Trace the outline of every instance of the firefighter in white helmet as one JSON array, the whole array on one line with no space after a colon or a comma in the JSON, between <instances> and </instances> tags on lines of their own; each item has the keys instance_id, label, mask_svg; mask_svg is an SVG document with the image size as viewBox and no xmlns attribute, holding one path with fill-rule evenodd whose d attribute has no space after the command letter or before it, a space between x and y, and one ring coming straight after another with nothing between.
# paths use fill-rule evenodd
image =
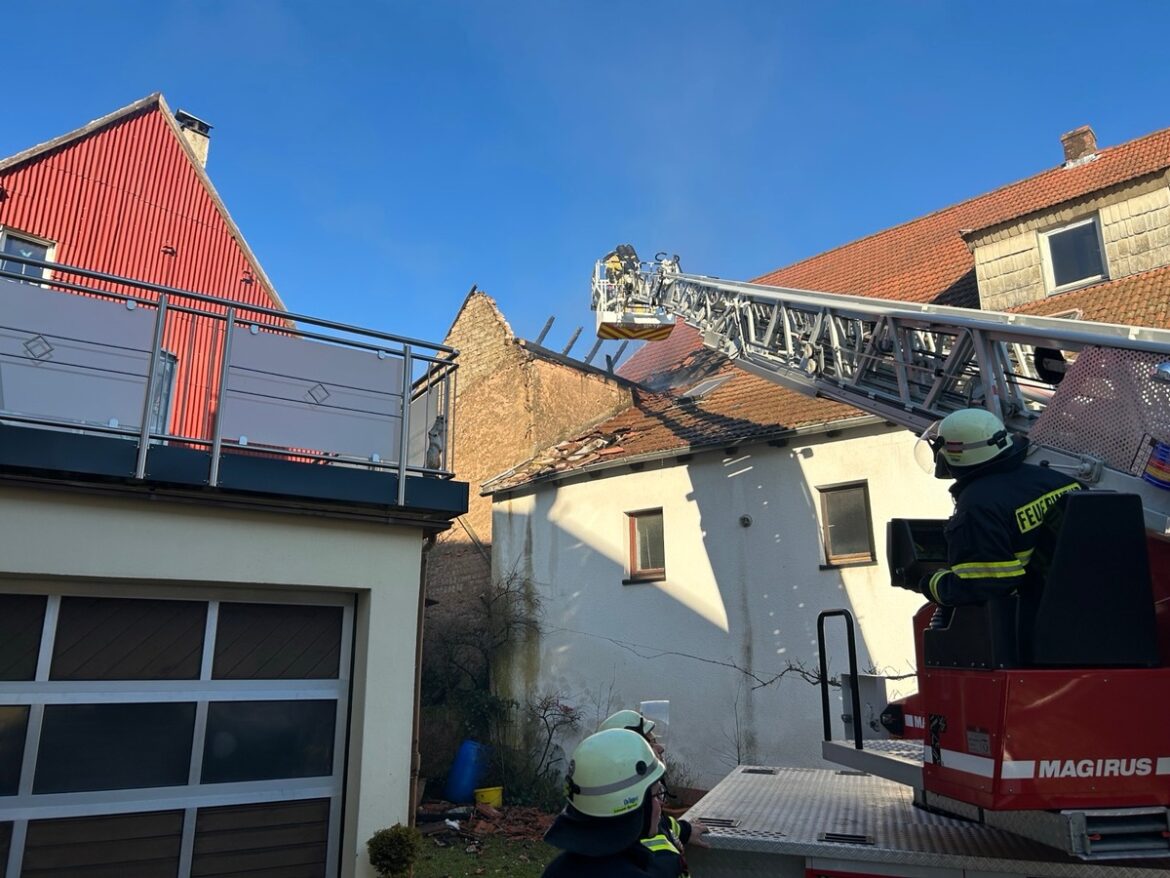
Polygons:
<instances>
[{"instance_id":1,"label":"firefighter in white helmet","mask_svg":"<svg viewBox=\"0 0 1170 878\"><path fill-rule=\"evenodd\" d=\"M709 830L699 819L680 820L664 813L660 821L657 834L642 840L643 845L654 851L671 850L676 852L682 857L685 853L685 845L692 843L698 847L710 847L701 837ZM654 734L655 723L636 710L624 709L613 714L601 724L600 729L623 728L636 732L644 738L661 760L666 750ZM684 870L681 874L686 875L684 858L683 863ZM669 789L666 796L671 797Z\"/></svg>"},{"instance_id":2,"label":"firefighter in white helmet","mask_svg":"<svg viewBox=\"0 0 1170 878\"><path fill-rule=\"evenodd\" d=\"M546 867L541 878L646 878L652 876L680 874L678 864L663 863L639 841L651 834L661 818L661 799L666 793L661 781L666 769L648 743L638 734L624 728L600 731L584 739L573 752L565 782L567 803L546 834L544 841L564 851Z\"/></svg>"},{"instance_id":3,"label":"firefighter in white helmet","mask_svg":"<svg viewBox=\"0 0 1170 878\"><path fill-rule=\"evenodd\" d=\"M935 477L956 479L950 489L956 508L946 526L948 565L921 581L919 588L928 599L943 606L975 604L1016 592L1028 576L1028 565L1046 514L1064 494L1083 487L1078 481L1051 468L1024 463L1029 440L1009 434L1001 420L986 409L973 408L954 412L925 430L915 450L919 462L933 464Z\"/></svg>"}]
</instances>

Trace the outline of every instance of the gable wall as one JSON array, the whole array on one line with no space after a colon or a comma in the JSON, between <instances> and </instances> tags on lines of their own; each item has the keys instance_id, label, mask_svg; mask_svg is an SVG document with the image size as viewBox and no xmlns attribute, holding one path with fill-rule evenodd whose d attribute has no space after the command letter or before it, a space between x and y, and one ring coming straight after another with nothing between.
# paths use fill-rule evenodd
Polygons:
<instances>
[{"instance_id":1,"label":"gable wall","mask_svg":"<svg viewBox=\"0 0 1170 878\"><path fill-rule=\"evenodd\" d=\"M257 277L251 284L242 283L249 262L160 109L155 107L128 117L65 146L0 173L5 196L0 202L0 226L56 242L56 262L272 308L275 300ZM211 402L217 385L222 322L173 313L168 318L162 346L178 358L171 432L191 436L211 436ZM162 252L169 244L175 255Z\"/></svg>"}]
</instances>

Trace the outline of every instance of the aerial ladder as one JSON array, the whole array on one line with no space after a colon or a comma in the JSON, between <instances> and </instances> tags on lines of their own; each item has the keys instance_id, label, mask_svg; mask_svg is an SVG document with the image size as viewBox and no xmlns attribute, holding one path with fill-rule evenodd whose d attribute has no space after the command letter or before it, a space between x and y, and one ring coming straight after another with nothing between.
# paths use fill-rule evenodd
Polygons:
<instances>
[{"instance_id":1,"label":"aerial ladder","mask_svg":"<svg viewBox=\"0 0 1170 878\"><path fill-rule=\"evenodd\" d=\"M845 403L919 433L951 412L978 405L994 412L1012 432L1028 436L1043 460L1095 486L1138 493L1143 499L1148 530L1170 537L1170 456L1162 467L1163 443L1170 444L1170 331L907 302L745 283L680 272L678 257L660 253L631 276L614 277L599 260L593 274L592 294L599 338L665 338L677 318L698 330L703 344L726 355L741 368L796 391Z\"/></svg>"},{"instance_id":2,"label":"aerial ladder","mask_svg":"<svg viewBox=\"0 0 1170 878\"><path fill-rule=\"evenodd\" d=\"M920 434L952 411L980 406L999 416L1011 431L1029 437L1029 462L1059 468L1094 489L1068 505L1054 566L1026 615L1014 596L996 606L959 608L943 623L928 604L913 619L920 692L882 713L891 741L864 741L857 725L854 743L831 741L827 690L823 690L826 759L914 786L916 802L927 808L976 820L1045 842L1083 860L1170 856L1170 458L1170 331L847 295L732 281L682 272L678 257L663 253L631 270L598 261L591 284L599 337L660 339L679 320L697 329L702 342L750 372L788 388L850 405ZM886 537L891 577L910 577L946 564L941 522L891 521Z\"/></svg>"}]
</instances>

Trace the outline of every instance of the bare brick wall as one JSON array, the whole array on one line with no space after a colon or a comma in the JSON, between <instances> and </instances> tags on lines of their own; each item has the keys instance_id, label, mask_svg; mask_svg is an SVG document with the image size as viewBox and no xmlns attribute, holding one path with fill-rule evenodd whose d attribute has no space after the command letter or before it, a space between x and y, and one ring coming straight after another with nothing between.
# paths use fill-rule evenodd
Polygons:
<instances>
[{"instance_id":1,"label":"bare brick wall","mask_svg":"<svg viewBox=\"0 0 1170 878\"><path fill-rule=\"evenodd\" d=\"M533 407L540 414L533 424L533 444L529 456L567 438L571 437L629 407L632 401L629 391L615 381L604 380L593 374L575 370L559 364L537 359L530 364Z\"/></svg>"},{"instance_id":2,"label":"bare brick wall","mask_svg":"<svg viewBox=\"0 0 1170 878\"><path fill-rule=\"evenodd\" d=\"M472 292L465 301L444 342L460 350L452 441L456 477L471 484L468 514L440 537L428 560L428 593L435 598L489 582L490 566L474 543L472 532L486 552L491 550L491 499L479 496L479 486L486 480L532 457L536 452L631 405L631 395L624 384L608 376L539 358L522 347L493 300L482 292Z\"/></svg>"}]
</instances>

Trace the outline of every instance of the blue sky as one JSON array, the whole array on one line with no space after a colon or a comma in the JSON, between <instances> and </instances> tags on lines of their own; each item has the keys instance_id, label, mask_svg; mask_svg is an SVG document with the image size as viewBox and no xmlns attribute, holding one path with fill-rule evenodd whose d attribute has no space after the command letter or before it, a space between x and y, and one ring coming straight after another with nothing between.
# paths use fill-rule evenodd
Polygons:
<instances>
[{"instance_id":1,"label":"blue sky","mask_svg":"<svg viewBox=\"0 0 1170 878\"><path fill-rule=\"evenodd\" d=\"M72 0L58 4L50 30L37 3L6 9L5 65L21 75L10 82L0 135L0 156L58 135L156 90L214 126L208 170L236 220L291 309L432 340L441 339L473 282L494 297L518 334L534 338L550 314L558 319L546 343L559 349L578 324L588 327L573 352L582 355L591 342L588 284L592 261L619 241L631 241L645 257L660 249L681 253L684 270L745 279L1056 165L1061 161L1059 134L1092 123L1103 147L1170 126L1170 71L1163 48L1170 6L1160 2L810 2L605 2L299 2L272 0Z\"/></svg>"}]
</instances>

